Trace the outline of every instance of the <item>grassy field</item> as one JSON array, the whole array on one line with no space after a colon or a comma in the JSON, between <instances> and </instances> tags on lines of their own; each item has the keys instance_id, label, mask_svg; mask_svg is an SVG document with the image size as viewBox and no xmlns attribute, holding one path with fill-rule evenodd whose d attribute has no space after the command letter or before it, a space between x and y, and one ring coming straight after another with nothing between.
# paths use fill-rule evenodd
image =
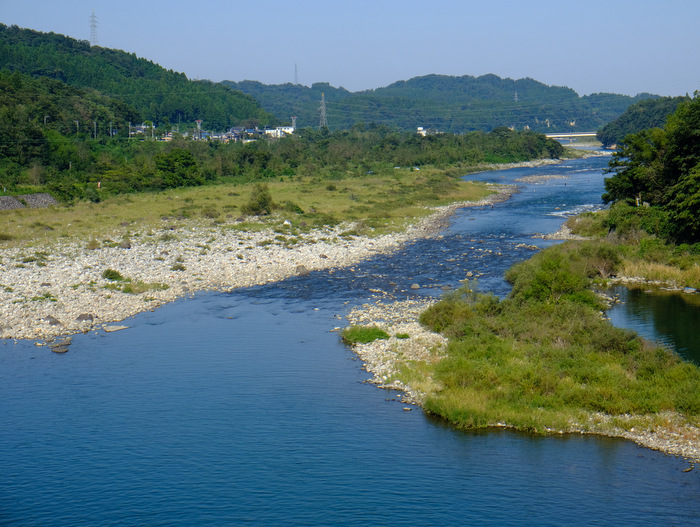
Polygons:
<instances>
[{"instance_id":1,"label":"grassy field","mask_svg":"<svg viewBox=\"0 0 700 527\"><path fill-rule=\"evenodd\" d=\"M347 221L358 221L367 234L399 231L411 220L429 214L427 207L480 199L492 193L493 189L484 185L461 181L454 171L425 167L419 170L407 168L387 169L383 173L349 176L333 180L295 177L266 182L276 207L275 217L287 219L300 229ZM177 189L158 193L120 195L97 203L85 202L43 209L23 209L0 211L0 242L5 247L49 243L55 240L69 238L86 240L121 237L131 230L159 229L168 224L180 224L199 221L208 223L235 224L244 206L250 199L254 184L231 184Z\"/></svg>"}]
</instances>

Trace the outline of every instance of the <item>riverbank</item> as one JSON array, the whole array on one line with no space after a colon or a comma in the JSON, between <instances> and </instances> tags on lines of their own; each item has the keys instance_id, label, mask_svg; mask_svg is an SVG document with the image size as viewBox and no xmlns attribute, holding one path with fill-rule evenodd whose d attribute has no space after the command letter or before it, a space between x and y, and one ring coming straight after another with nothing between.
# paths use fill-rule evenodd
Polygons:
<instances>
[{"instance_id":1,"label":"riverbank","mask_svg":"<svg viewBox=\"0 0 700 527\"><path fill-rule=\"evenodd\" d=\"M70 240L19 248L6 248L0 252L0 305L3 315L0 325L0 338L47 340L60 336L100 329L189 294L208 290L225 291L273 282L317 270L348 266L375 254L393 251L408 241L436 233L442 224L457 208L486 205L506 199L515 189L502 187L482 201L457 203L433 208L433 213L413 223L404 232L385 235L357 235L354 223L299 232L280 217L267 223L252 219L243 231L235 220L227 224L215 224L186 220L141 232L130 226L129 240L94 247L90 242Z\"/></svg>"},{"instance_id":2,"label":"riverbank","mask_svg":"<svg viewBox=\"0 0 700 527\"><path fill-rule=\"evenodd\" d=\"M446 338L425 328L418 322L420 314L436 301L427 300L388 302L381 300L355 307L347 317L350 325L372 325L380 328L390 335L390 339L381 339L365 344L354 344L353 349L363 362L365 370L373 375L367 382L388 390L398 390L397 399L409 408L413 406L422 407L426 396L440 388L430 374L430 366L445 356L448 342ZM678 414L669 412L650 415L632 415L628 414L612 416L600 413L593 413L563 429L548 429L547 434L593 434L627 439L644 447L685 458L694 463L700 463L700 428L690 425ZM512 428L506 424L495 422L488 426L495 428Z\"/></svg>"}]
</instances>

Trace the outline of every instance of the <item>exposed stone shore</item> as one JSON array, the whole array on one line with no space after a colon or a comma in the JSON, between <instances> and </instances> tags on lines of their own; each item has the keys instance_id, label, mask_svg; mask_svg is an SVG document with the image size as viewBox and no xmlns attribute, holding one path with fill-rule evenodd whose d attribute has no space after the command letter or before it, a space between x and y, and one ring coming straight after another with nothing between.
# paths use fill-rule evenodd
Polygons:
<instances>
[{"instance_id":1,"label":"exposed stone shore","mask_svg":"<svg viewBox=\"0 0 700 527\"><path fill-rule=\"evenodd\" d=\"M391 302L379 300L374 303L358 306L349 313L348 320L351 325L373 325L379 327L391 335L390 339L373 341L367 344L355 344L354 350L372 376L369 382L385 389L400 390L399 400L405 404L420 406L425 398L425 388L434 390L436 386L419 363L429 364L437 361L445 354L447 339L424 328L418 321L420 314L435 301L427 299ZM624 438L651 449L686 458L690 461L700 463L700 428L687 425L679 414L663 413L651 417L630 415L612 416L601 414L591 414L588 419L579 423L572 423L568 430L549 430L550 433L587 433ZM421 373L413 376L418 380L415 385L406 384L394 378L405 364ZM493 427L509 427L503 423L493 423Z\"/></svg>"},{"instance_id":2,"label":"exposed stone shore","mask_svg":"<svg viewBox=\"0 0 700 527\"><path fill-rule=\"evenodd\" d=\"M433 214L420 220L401 233L374 237L351 235L353 225L344 225L305 232L292 232L292 225L281 223L254 231L242 231L235 228L235 224L216 226L183 222L174 231L169 227L139 232L130 225L128 242L119 242L93 249L84 241L72 240L51 245L0 250L0 303L2 314L0 321L0 338L47 340L58 336L84 332L116 322L197 291L210 290L228 291L237 288L269 283L316 270L347 266L378 253L393 251L409 240L432 235L455 209L467 206L481 206L505 199L513 189L500 186L497 193L479 202L461 203L435 208ZM109 269L116 271L128 281L115 281L104 278L103 273ZM114 239L119 240L120 233L114 232ZM124 291L144 291L136 294Z\"/></svg>"}]
</instances>

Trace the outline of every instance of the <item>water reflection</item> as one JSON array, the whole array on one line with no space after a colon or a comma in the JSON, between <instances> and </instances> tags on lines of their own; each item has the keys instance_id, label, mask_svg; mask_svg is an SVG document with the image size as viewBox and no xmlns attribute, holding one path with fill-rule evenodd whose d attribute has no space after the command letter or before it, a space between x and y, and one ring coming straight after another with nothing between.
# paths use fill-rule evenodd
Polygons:
<instances>
[{"instance_id":1,"label":"water reflection","mask_svg":"<svg viewBox=\"0 0 700 527\"><path fill-rule=\"evenodd\" d=\"M659 342L677 351L683 358L700 366L700 339L698 339L698 324L700 320L700 295L667 292L659 288L619 286L611 289L612 293L619 296L621 302L608 311L608 315L614 325L633 329L647 339Z\"/></svg>"}]
</instances>

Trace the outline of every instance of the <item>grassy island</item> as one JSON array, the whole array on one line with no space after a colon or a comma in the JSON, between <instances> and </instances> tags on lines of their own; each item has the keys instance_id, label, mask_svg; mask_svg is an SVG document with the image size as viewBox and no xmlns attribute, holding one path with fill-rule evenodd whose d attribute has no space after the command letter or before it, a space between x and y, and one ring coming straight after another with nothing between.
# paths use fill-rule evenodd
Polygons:
<instances>
[{"instance_id":1,"label":"grassy island","mask_svg":"<svg viewBox=\"0 0 700 527\"><path fill-rule=\"evenodd\" d=\"M664 415L682 416L692 427L700 424L700 369L682 360L672 352L643 340L631 331L614 327L602 315L606 302L592 290L595 283L620 263L610 246L596 242L570 242L541 252L530 260L516 265L506 274L513 287L512 293L504 300L463 289L449 295L422 314L420 322L450 338L447 356L434 367L434 380L441 388L426 398L425 408L462 428L502 425L530 431L573 430L602 431L605 427L600 418L602 413L610 426L645 427L663 425Z\"/></svg>"}]
</instances>

